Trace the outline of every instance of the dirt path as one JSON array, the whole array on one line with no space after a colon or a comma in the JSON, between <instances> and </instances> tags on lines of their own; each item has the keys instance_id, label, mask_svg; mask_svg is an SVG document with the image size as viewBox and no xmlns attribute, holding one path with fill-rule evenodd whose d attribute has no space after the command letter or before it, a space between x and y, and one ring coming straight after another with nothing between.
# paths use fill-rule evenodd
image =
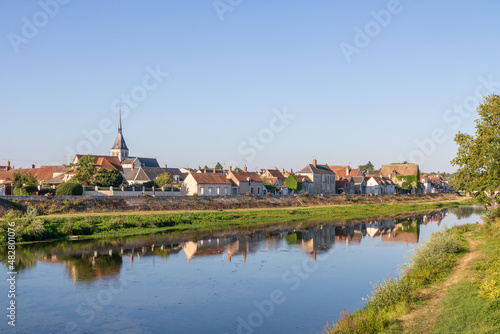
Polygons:
<instances>
[{"instance_id":1,"label":"dirt path","mask_svg":"<svg viewBox=\"0 0 500 334\"><path fill-rule=\"evenodd\" d=\"M406 315L399 319L403 322L404 333L428 333L437 318L439 311L439 305L444 294L448 287L462 281L471 279L470 265L476 260L482 256L482 253L477 250L477 246L482 242L468 238L467 239L470 249L466 255L458 260L458 263L451 275L443 282L421 291L419 298L423 301L423 304L418 306L412 310L410 314Z\"/></svg>"}]
</instances>

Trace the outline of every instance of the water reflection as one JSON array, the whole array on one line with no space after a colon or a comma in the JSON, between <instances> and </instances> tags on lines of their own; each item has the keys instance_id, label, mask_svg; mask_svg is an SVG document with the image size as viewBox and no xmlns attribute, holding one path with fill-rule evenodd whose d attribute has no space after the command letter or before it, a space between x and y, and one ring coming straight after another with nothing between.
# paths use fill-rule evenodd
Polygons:
<instances>
[{"instance_id":1,"label":"water reflection","mask_svg":"<svg viewBox=\"0 0 500 334\"><path fill-rule=\"evenodd\" d=\"M444 217L448 215L448 210L444 209L426 214L400 218L384 219L356 222L336 221L280 224L268 226L237 228L220 231L160 234L122 238L79 241L68 241L21 246L17 248L15 265L19 272L33 268L38 262L64 265L73 283L87 283L109 277L119 276L123 261L129 261L133 264L134 258L141 257L157 256L167 260L171 254L184 253L187 263L196 258L226 255L228 263L237 257L241 257L243 261L247 262L247 255L261 250L263 242L266 249L276 249L283 240L291 247L297 247L314 260L318 254L328 252L336 243L359 244L366 238L380 238L382 242L395 242L411 244L418 244L421 224L426 225L431 222L435 222L439 225ZM475 213L475 208L452 209L455 214L465 216ZM7 264L7 253L3 249L0 254L4 264Z\"/></svg>"}]
</instances>

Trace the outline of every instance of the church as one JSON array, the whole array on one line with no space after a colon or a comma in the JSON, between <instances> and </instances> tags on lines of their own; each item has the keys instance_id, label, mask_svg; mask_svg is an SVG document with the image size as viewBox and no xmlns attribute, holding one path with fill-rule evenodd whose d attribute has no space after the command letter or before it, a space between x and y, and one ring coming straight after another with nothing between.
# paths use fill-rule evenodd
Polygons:
<instances>
[{"instance_id":1,"label":"church","mask_svg":"<svg viewBox=\"0 0 500 334\"><path fill-rule=\"evenodd\" d=\"M162 169L159 164L156 158L132 157L129 156L129 150L127 146L123 135L121 115L121 111L120 110L118 130L118 133L110 152L110 156L117 157L120 162L123 169L123 174L124 178L129 185L136 184L141 184L155 180L158 175L165 173L169 173L174 184L182 183L184 176L180 170L176 168L167 168L166 164Z\"/></svg>"}]
</instances>

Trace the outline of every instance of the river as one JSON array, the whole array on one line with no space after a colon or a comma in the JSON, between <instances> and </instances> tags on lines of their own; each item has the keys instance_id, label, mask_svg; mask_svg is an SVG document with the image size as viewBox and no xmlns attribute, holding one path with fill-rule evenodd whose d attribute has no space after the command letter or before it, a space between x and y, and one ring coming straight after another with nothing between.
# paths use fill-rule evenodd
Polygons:
<instances>
[{"instance_id":1,"label":"river","mask_svg":"<svg viewBox=\"0 0 500 334\"><path fill-rule=\"evenodd\" d=\"M0 330L11 333L295 333L321 333L326 322L336 321L342 309L352 311L362 307L373 283L398 274L398 265L405 262L412 249L429 238L432 233L451 226L479 222L482 213L474 208L465 207L394 219L382 218L370 221L330 221L293 223L196 233L174 233L107 239L68 241L17 246L16 269L16 327L7 325L8 287L6 278L1 280L3 318ZM0 251L2 260L1 277L8 278L6 249Z\"/></svg>"}]
</instances>

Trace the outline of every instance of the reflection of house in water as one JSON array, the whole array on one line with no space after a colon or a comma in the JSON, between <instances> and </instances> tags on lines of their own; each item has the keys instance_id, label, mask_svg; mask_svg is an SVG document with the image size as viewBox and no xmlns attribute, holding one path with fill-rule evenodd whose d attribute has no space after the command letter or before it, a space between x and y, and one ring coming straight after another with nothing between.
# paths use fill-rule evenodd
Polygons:
<instances>
[{"instance_id":1,"label":"reflection of house in water","mask_svg":"<svg viewBox=\"0 0 500 334\"><path fill-rule=\"evenodd\" d=\"M428 223L435 222L436 222L438 226L439 226L443 218L444 219L447 215L448 217L448 209L444 209L440 211L432 214L424 215L423 215L422 219L422 223L425 227Z\"/></svg>"},{"instance_id":2,"label":"reflection of house in water","mask_svg":"<svg viewBox=\"0 0 500 334\"><path fill-rule=\"evenodd\" d=\"M119 276L122 263L122 258L120 255L116 254L109 255L109 254L95 256L90 254L84 254L77 256L66 256L59 258L56 256L51 256L50 259L39 260L40 262L53 263L60 263L64 264L74 283L79 282L90 282L95 280L99 280L114 276Z\"/></svg>"},{"instance_id":3,"label":"reflection of house in water","mask_svg":"<svg viewBox=\"0 0 500 334\"><path fill-rule=\"evenodd\" d=\"M393 230L395 226L395 222L392 220L387 220L383 221L375 221L364 224L366 229L366 234L371 237L373 238L373 237L385 235L389 233Z\"/></svg>"},{"instance_id":4,"label":"reflection of house in water","mask_svg":"<svg viewBox=\"0 0 500 334\"><path fill-rule=\"evenodd\" d=\"M254 236L256 240L252 240L252 236L243 236L228 238L209 238L196 241L189 241L182 244L182 248L187 258L188 262L194 257L209 256L218 255L226 253L229 261L230 262L233 256L241 254L245 262L246 260L247 253L255 252L258 247L258 243L261 239L258 234Z\"/></svg>"},{"instance_id":5,"label":"reflection of house in water","mask_svg":"<svg viewBox=\"0 0 500 334\"><path fill-rule=\"evenodd\" d=\"M360 243L363 237L363 233L366 229L360 225L365 225L363 224L348 224L341 226L336 226L335 233L336 233L335 237L335 241L339 242L341 241L346 243L347 245L352 242L356 243Z\"/></svg>"},{"instance_id":6,"label":"reflection of house in water","mask_svg":"<svg viewBox=\"0 0 500 334\"><path fill-rule=\"evenodd\" d=\"M281 234L285 239L288 244L295 244L299 246L301 250L308 254L312 255L313 260L315 260L317 253L325 253L335 244L336 226L319 226L317 227L311 227L305 230L294 231L293 233L283 232Z\"/></svg>"}]
</instances>

